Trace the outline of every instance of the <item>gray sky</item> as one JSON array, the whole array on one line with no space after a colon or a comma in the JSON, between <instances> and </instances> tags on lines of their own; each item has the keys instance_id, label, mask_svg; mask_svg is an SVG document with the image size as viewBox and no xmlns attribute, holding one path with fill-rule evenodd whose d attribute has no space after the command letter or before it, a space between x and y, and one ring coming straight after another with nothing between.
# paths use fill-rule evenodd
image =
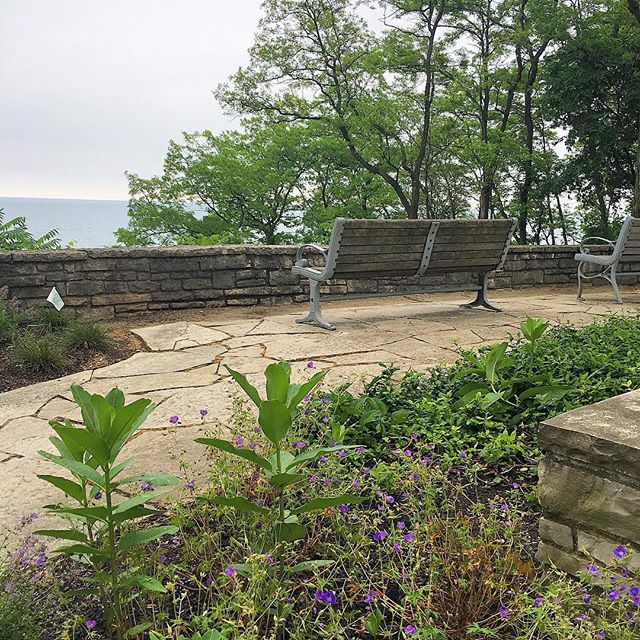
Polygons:
<instances>
[{"instance_id":1,"label":"gray sky","mask_svg":"<svg viewBox=\"0 0 640 640\"><path fill-rule=\"evenodd\" d=\"M223 115L210 91L248 60L247 49L251 46L260 11L260 0L0 0L0 196L127 199L125 169L147 176L160 171L168 141L183 132L207 128L217 131L238 125Z\"/></svg>"}]
</instances>

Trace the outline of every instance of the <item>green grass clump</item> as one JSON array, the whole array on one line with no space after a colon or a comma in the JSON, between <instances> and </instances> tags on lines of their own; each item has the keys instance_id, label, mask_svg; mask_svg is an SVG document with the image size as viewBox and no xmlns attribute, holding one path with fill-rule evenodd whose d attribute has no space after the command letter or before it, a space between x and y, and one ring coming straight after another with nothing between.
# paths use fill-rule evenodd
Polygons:
<instances>
[{"instance_id":1,"label":"green grass clump","mask_svg":"<svg viewBox=\"0 0 640 640\"><path fill-rule=\"evenodd\" d=\"M31 332L26 332L14 341L13 357L16 363L24 369L34 373L55 373L65 368L67 361L62 351L59 343L52 334L37 335Z\"/></svg>"},{"instance_id":2,"label":"green grass clump","mask_svg":"<svg viewBox=\"0 0 640 640\"><path fill-rule=\"evenodd\" d=\"M101 325L96 323L79 321L72 323L66 334L66 342L69 347L73 349L77 349L92 350L102 352L107 352L112 346L112 342L105 328Z\"/></svg>"},{"instance_id":3,"label":"green grass clump","mask_svg":"<svg viewBox=\"0 0 640 640\"><path fill-rule=\"evenodd\" d=\"M44 307L37 310L35 317L35 322L40 329L45 333L52 332L57 332L70 326L72 319L69 315L52 307Z\"/></svg>"}]
</instances>

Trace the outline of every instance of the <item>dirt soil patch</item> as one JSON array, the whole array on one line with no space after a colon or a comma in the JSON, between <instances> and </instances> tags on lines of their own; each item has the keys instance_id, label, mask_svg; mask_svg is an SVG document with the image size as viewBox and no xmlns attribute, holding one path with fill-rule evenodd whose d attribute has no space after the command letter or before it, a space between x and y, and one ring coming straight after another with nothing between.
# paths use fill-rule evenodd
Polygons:
<instances>
[{"instance_id":1,"label":"dirt soil patch","mask_svg":"<svg viewBox=\"0 0 640 640\"><path fill-rule=\"evenodd\" d=\"M12 356L13 345L9 343L0 344L0 370L3 374L0 378L0 392L2 392L53 379L76 372L103 367L128 358L135 353L148 350L145 344L140 338L123 326L106 326L111 342L111 347L106 353L92 350L70 350L65 353L67 361L66 366L51 373L35 372L27 370L14 362Z\"/></svg>"}]
</instances>

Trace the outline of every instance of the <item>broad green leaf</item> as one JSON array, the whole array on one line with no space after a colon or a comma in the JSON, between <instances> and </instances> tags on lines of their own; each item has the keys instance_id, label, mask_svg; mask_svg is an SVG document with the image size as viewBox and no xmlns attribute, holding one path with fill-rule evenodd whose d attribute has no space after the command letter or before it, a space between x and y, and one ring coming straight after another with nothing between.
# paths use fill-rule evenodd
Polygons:
<instances>
[{"instance_id":1,"label":"broad green leaf","mask_svg":"<svg viewBox=\"0 0 640 640\"><path fill-rule=\"evenodd\" d=\"M112 422L115 417L116 413L115 409L106 401L104 397L98 394L93 394L91 397L91 402L94 412L94 422L96 425L96 433L107 441L111 433Z\"/></svg>"},{"instance_id":2,"label":"broad green leaf","mask_svg":"<svg viewBox=\"0 0 640 640\"><path fill-rule=\"evenodd\" d=\"M110 461L109 454L109 450L105 442L100 436L84 428L69 426L65 426L58 424L51 424L52 427L63 441L70 447L70 443L74 443L90 453L97 461L100 467L106 467Z\"/></svg>"},{"instance_id":3,"label":"broad green leaf","mask_svg":"<svg viewBox=\"0 0 640 640\"><path fill-rule=\"evenodd\" d=\"M151 472L149 473L145 473L129 476L117 482L117 486L122 486L136 482L137 483L147 482L152 485L157 487L166 486L172 486L180 483L180 479L173 475L165 472Z\"/></svg>"},{"instance_id":4,"label":"broad green leaf","mask_svg":"<svg viewBox=\"0 0 640 640\"><path fill-rule=\"evenodd\" d=\"M127 467L133 462L133 458L129 458L111 468L110 473L110 481L112 481ZM115 483L119 485L123 483Z\"/></svg>"},{"instance_id":5,"label":"broad green leaf","mask_svg":"<svg viewBox=\"0 0 640 640\"><path fill-rule=\"evenodd\" d=\"M93 468L86 464L70 459L60 457L45 451L41 450L37 452L44 458L69 470L78 475L87 479L103 488L105 483L101 474Z\"/></svg>"},{"instance_id":6,"label":"broad green leaf","mask_svg":"<svg viewBox=\"0 0 640 640\"><path fill-rule=\"evenodd\" d=\"M124 638L129 638L134 637L142 633L147 630L152 626L150 622L142 622L124 632Z\"/></svg>"},{"instance_id":7,"label":"broad green leaf","mask_svg":"<svg viewBox=\"0 0 640 640\"><path fill-rule=\"evenodd\" d=\"M232 443L224 440L212 438L196 438L195 442L216 448L223 451L245 459L269 471L272 471L272 467L268 460L260 456L251 449L239 448L235 447Z\"/></svg>"},{"instance_id":8,"label":"broad green leaf","mask_svg":"<svg viewBox=\"0 0 640 640\"><path fill-rule=\"evenodd\" d=\"M504 357L508 344L504 342L496 345L492 348L486 357L485 366L485 375L490 384L494 383L496 379L496 371L498 370L500 361Z\"/></svg>"},{"instance_id":9,"label":"broad green leaf","mask_svg":"<svg viewBox=\"0 0 640 640\"><path fill-rule=\"evenodd\" d=\"M51 436L49 439L60 452L61 456L83 462L85 458L85 449L80 443L69 439L58 436ZM62 428L66 427L70 428L74 428L74 426L70 421L65 420L64 424L54 420L50 420L49 424L56 433L58 427Z\"/></svg>"},{"instance_id":10,"label":"broad green leaf","mask_svg":"<svg viewBox=\"0 0 640 640\"><path fill-rule=\"evenodd\" d=\"M573 386L561 385L547 385L545 386L535 387L527 389L519 395L519 399L522 400L537 396L545 396L545 399L550 400L556 400L560 399L575 389Z\"/></svg>"},{"instance_id":11,"label":"broad green leaf","mask_svg":"<svg viewBox=\"0 0 640 640\"><path fill-rule=\"evenodd\" d=\"M98 428L94 408L91 399L91 394L87 392L84 388L74 383L71 387L72 396L77 405L81 408L81 412L84 424L90 431L97 432Z\"/></svg>"},{"instance_id":12,"label":"broad green leaf","mask_svg":"<svg viewBox=\"0 0 640 640\"><path fill-rule=\"evenodd\" d=\"M76 544L58 548L52 551L55 553L62 553L68 555L85 555L105 558L109 557L108 551L96 548L87 544Z\"/></svg>"},{"instance_id":13,"label":"broad green leaf","mask_svg":"<svg viewBox=\"0 0 640 640\"><path fill-rule=\"evenodd\" d=\"M303 539L307 536L308 532L306 528L298 523L293 522L285 523L287 522L277 525L277 537L278 541L293 542L297 540Z\"/></svg>"},{"instance_id":14,"label":"broad green leaf","mask_svg":"<svg viewBox=\"0 0 640 640\"><path fill-rule=\"evenodd\" d=\"M223 506L229 506L237 509L242 512L249 513L247 512L268 513L268 509L259 506L253 503L246 498L241 496L233 497L224 497L220 496L209 499L209 502Z\"/></svg>"},{"instance_id":15,"label":"broad green leaf","mask_svg":"<svg viewBox=\"0 0 640 640\"><path fill-rule=\"evenodd\" d=\"M101 506L93 507L71 508L53 506L51 510L59 514L66 514L78 516L90 520L95 520L103 522L107 522L108 512L106 507Z\"/></svg>"},{"instance_id":16,"label":"broad green leaf","mask_svg":"<svg viewBox=\"0 0 640 640\"><path fill-rule=\"evenodd\" d=\"M504 390L496 393L492 392L489 392L484 395L482 402L483 407L487 408L492 406L498 402L504 399L505 394Z\"/></svg>"},{"instance_id":17,"label":"broad green leaf","mask_svg":"<svg viewBox=\"0 0 640 640\"><path fill-rule=\"evenodd\" d=\"M323 455L341 450L347 450L356 448L360 445L338 445L340 446L328 447L321 447L308 449L302 453L298 454L294 458L285 468L286 471L293 469L308 461L312 460L322 455Z\"/></svg>"},{"instance_id":18,"label":"broad green leaf","mask_svg":"<svg viewBox=\"0 0 640 640\"><path fill-rule=\"evenodd\" d=\"M360 497L344 494L339 496L323 498L316 498L301 506L291 511L296 514L322 510L329 507L338 506L345 504L359 504L364 501L364 497Z\"/></svg>"},{"instance_id":19,"label":"broad green leaf","mask_svg":"<svg viewBox=\"0 0 640 640\"><path fill-rule=\"evenodd\" d=\"M48 475L38 475L37 477L55 486L74 499L78 502L83 503L85 498L85 493L81 485L69 479L63 477Z\"/></svg>"},{"instance_id":20,"label":"broad green leaf","mask_svg":"<svg viewBox=\"0 0 640 640\"><path fill-rule=\"evenodd\" d=\"M120 550L123 551L128 549L133 546L143 544L157 539L165 535L171 535L176 533L179 531L179 527L171 525L150 527L127 533L121 537L118 545Z\"/></svg>"},{"instance_id":21,"label":"broad green leaf","mask_svg":"<svg viewBox=\"0 0 640 640\"><path fill-rule=\"evenodd\" d=\"M295 409L298 405L323 379L328 374L328 370L315 373L307 382L302 384L287 402L287 404L290 410Z\"/></svg>"},{"instance_id":22,"label":"broad green leaf","mask_svg":"<svg viewBox=\"0 0 640 640\"><path fill-rule=\"evenodd\" d=\"M289 486L298 482L302 480L306 477L304 474L295 474L281 473L269 477L269 484L274 487L284 487Z\"/></svg>"},{"instance_id":23,"label":"broad green leaf","mask_svg":"<svg viewBox=\"0 0 640 640\"><path fill-rule=\"evenodd\" d=\"M105 397L105 400L117 411L123 407L125 403L125 397L123 391L116 387L111 389Z\"/></svg>"},{"instance_id":24,"label":"broad green leaf","mask_svg":"<svg viewBox=\"0 0 640 640\"><path fill-rule=\"evenodd\" d=\"M268 459L268 460L272 467L272 472L267 471L267 476L275 475L281 470L286 470L289 465L295 458L289 451L280 451L280 469L278 466L278 459L277 452L272 454Z\"/></svg>"},{"instance_id":25,"label":"broad green leaf","mask_svg":"<svg viewBox=\"0 0 640 640\"><path fill-rule=\"evenodd\" d=\"M278 446L291 427L292 423L292 418L291 413L287 406L281 402L276 400L268 400L262 402L259 409L259 423L262 430L266 437L274 444Z\"/></svg>"},{"instance_id":26,"label":"broad green leaf","mask_svg":"<svg viewBox=\"0 0 640 640\"><path fill-rule=\"evenodd\" d=\"M143 492L135 495L125 500L116 506L113 513L121 513L126 511L131 508L144 504L153 500L156 498L165 494L172 490L171 486L167 487L163 487L150 491Z\"/></svg>"},{"instance_id":27,"label":"broad green leaf","mask_svg":"<svg viewBox=\"0 0 640 640\"><path fill-rule=\"evenodd\" d=\"M60 530L44 529L35 531L34 534L60 539L81 542L87 542L87 536L83 533L74 529Z\"/></svg>"},{"instance_id":28,"label":"broad green leaf","mask_svg":"<svg viewBox=\"0 0 640 640\"><path fill-rule=\"evenodd\" d=\"M111 448L111 454L114 460L118 454L134 432L140 427L156 406L150 400L144 399L139 399L130 404L125 406L119 410L113 419L111 431L107 440Z\"/></svg>"},{"instance_id":29,"label":"broad green leaf","mask_svg":"<svg viewBox=\"0 0 640 640\"><path fill-rule=\"evenodd\" d=\"M150 576L144 575L136 575L130 577L123 581L123 584L138 586L148 591L163 593L167 591L159 580Z\"/></svg>"},{"instance_id":30,"label":"broad green leaf","mask_svg":"<svg viewBox=\"0 0 640 640\"><path fill-rule=\"evenodd\" d=\"M289 364L284 362L271 363L266 369L264 374L266 379L266 391L268 400L277 400L286 406L289 390L291 368Z\"/></svg>"},{"instance_id":31,"label":"broad green leaf","mask_svg":"<svg viewBox=\"0 0 640 640\"><path fill-rule=\"evenodd\" d=\"M228 365L224 365L224 366L233 378L240 386L245 392L249 398L253 401L256 406L260 407L262 401L255 387L250 384L244 375L232 369Z\"/></svg>"},{"instance_id":32,"label":"broad green leaf","mask_svg":"<svg viewBox=\"0 0 640 640\"><path fill-rule=\"evenodd\" d=\"M120 524L123 522L161 513L160 511L139 505L130 508L125 511L114 513L113 520L115 524Z\"/></svg>"},{"instance_id":33,"label":"broad green leaf","mask_svg":"<svg viewBox=\"0 0 640 640\"><path fill-rule=\"evenodd\" d=\"M319 559L319 560L304 561L296 564L291 567L286 571L289 573L298 573L306 571L315 571L320 568L333 565L335 561L331 560L323 560Z\"/></svg>"}]
</instances>

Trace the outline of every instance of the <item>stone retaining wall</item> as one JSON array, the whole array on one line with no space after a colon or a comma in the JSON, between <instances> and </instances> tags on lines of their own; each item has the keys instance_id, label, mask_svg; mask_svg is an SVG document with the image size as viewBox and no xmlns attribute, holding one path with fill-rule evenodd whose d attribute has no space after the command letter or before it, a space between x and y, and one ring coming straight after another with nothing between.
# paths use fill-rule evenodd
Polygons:
<instances>
[{"instance_id":1,"label":"stone retaining wall","mask_svg":"<svg viewBox=\"0 0 640 640\"><path fill-rule=\"evenodd\" d=\"M539 493L544 515L540 522L538 558L573 574L583 572L589 563L612 564L615 548L620 545L633 552L629 559L629 567L640 573L640 431L638 427L640 415L640 390L629 393L572 411L542 423L539 434L539 443L545 454L539 465Z\"/></svg>"},{"instance_id":2,"label":"stone retaining wall","mask_svg":"<svg viewBox=\"0 0 640 640\"><path fill-rule=\"evenodd\" d=\"M104 320L122 314L159 310L240 305L271 304L307 300L306 283L289 271L295 260L296 246L241 245L202 247L158 247L123 249L72 249L53 251L30 251L0 252L0 287L8 285L11 295L32 306L43 304L52 287L56 287L68 307L85 316ZM493 286L500 288L540 284L567 284L575 281L576 264L573 258L576 247L538 247L516 246L510 250L504 269L496 275ZM468 275L428 277L398 281L384 279L373 281L335 281L324 290L331 293L404 291L409 293L427 285L458 283Z\"/></svg>"}]
</instances>

